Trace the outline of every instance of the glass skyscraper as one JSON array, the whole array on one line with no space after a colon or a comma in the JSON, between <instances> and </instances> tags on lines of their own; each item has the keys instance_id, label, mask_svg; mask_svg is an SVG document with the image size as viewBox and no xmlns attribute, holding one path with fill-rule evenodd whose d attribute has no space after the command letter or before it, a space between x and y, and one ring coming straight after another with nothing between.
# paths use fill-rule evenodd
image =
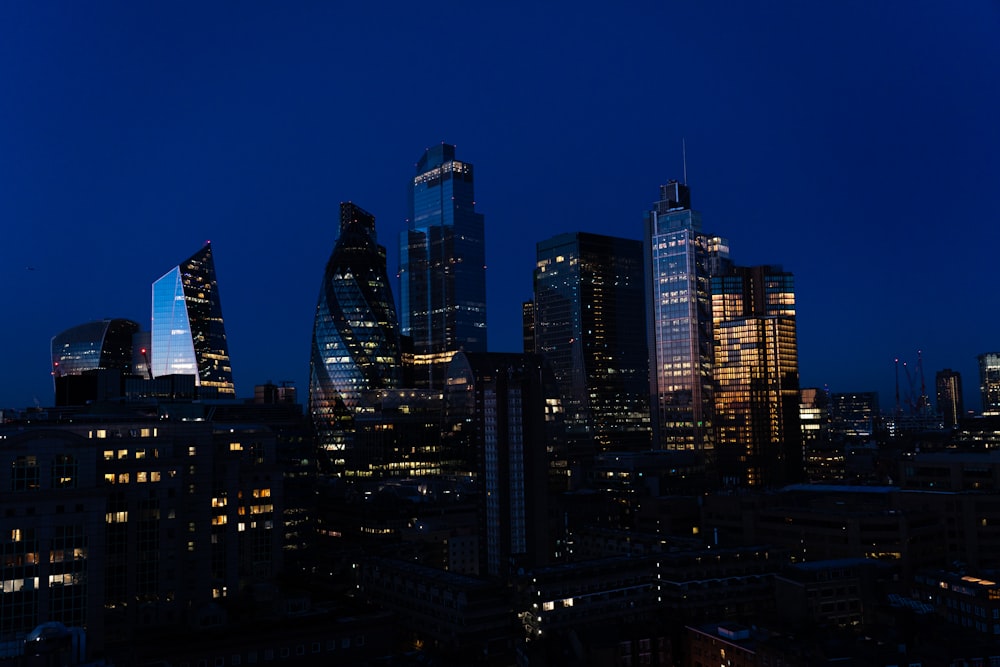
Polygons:
<instances>
[{"instance_id":1,"label":"glass skyscraper","mask_svg":"<svg viewBox=\"0 0 1000 667\"><path fill-rule=\"evenodd\" d=\"M455 146L442 144L427 150L416 165L416 174L410 185L410 206L408 228L400 237L401 328L403 335L412 337L414 354L425 359L433 378L431 384L438 384L451 354L460 349L475 352L487 351L484 216L475 210L473 165L455 159Z\"/></svg>"},{"instance_id":2,"label":"glass skyscraper","mask_svg":"<svg viewBox=\"0 0 1000 667\"><path fill-rule=\"evenodd\" d=\"M352 452L355 416L369 405L367 395L378 390L398 388L401 382L400 337L396 311L387 273L385 248L376 242L375 217L352 203L342 203L340 209L340 234L325 270L315 315L312 344L309 407L320 448L327 453L329 471L335 474L350 474L358 469L356 452Z\"/></svg>"},{"instance_id":3,"label":"glass skyscraper","mask_svg":"<svg viewBox=\"0 0 1000 667\"><path fill-rule=\"evenodd\" d=\"M536 244L537 261L534 273L534 350L543 355L551 365L560 389L568 435L574 439L584 438L594 443L599 451L632 451L650 448L648 359L644 305L643 250L642 241L578 232L559 235Z\"/></svg>"},{"instance_id":4,"label":"glass skyscraper","mask_svg":"<svg viewBox=\"0 0 1000 667\"><path fill-rule=\"evenodd\" d=\"M66 330L53 337L51 341L51 352L54 378L80 374L84 371L98 369L120 369L123 375L133 373L133 337L139 330L139 323L125 319L105 319L79 325Z\"/></svg>"},{"instance_id":5,"label":"glass skyscraper","mask_svg":"<svg viewBox=\"0 0 1000 667\"><path fill-rule=\"evenodd\" d=\"M221 397L236 397L211 244L207 243L197 252L152 284L152 313L150 370L153 377L168 375L194 375L197 386L211 389Z\"/></svg>"},{"instance_id":6,"label":"glass skyscraper","mask_svg":"<svg viewBox=\"0 0 1000 667\"><path fill-rule=\"evenodd\" d=\"M981 353L978 358L980 377L980 385L983 415L1000 415L1000 352Z\"/></svg>"},{"instance_id":7,"label":"glass skyscraper","mask_svg":"<svg viewBox=\"0 0 1000 667\"><path fill-rule=\"evenodd\" d=\"M801 480L803 464L802 439L799 411L799 380L793 275L776 266L732 267L727 274L712 276L712 310L715 346L714 350L716 463L720 481L724 487L773 487Z\"/></svg>"},{"instance_id":8,"label":"glass skyscraper","mask_svg":"<svg viewBox=\"0 0 1000 667\"><path fill-rule=\"evenodd\" d=\"M649 345L651 409L654 449L690 450L702 453L706 466L713 466L713 380L712 373L713 343L710 276L729 266L728 241L701 233L701 215L690 208L690 190L686 185L672 181L660 187L660 199L645 216L645 237L648 341Z\"/></svg>"},{"instance_id":9,"label":"glass skyscraper","mask_svg":"<svg viewBox=\"0 0 1000 667\"><path fill-rule=\"evenodd\" d=\"M951 369L945 369L937 372L935 380L936 390L936 397L938 410L946 427L952 427L957 425L959 420L964 417L964 405L961 374Z\"/></svg>"}]
</instances>

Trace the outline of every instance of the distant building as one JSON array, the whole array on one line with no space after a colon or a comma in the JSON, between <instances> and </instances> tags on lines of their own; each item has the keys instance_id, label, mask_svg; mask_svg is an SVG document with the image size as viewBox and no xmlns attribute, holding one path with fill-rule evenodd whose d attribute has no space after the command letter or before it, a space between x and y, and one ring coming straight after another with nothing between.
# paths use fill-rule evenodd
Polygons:
<instances>
[{"instance_id":1,"label":"distant building","mask_svg":"<svg viewBox=\"0 0 1000 667\"><path fill-rule=\"evenodd\" d=\"M935 380L937 406L945 427L952 427L957 425L960 418L964 417L964 406L961 376L959 372L949 369L945 369L937 372Z\"/></svg>"},{"instance_id":2,"label":"distant building","mask_svg":"<svg viewBox=\"0 0 1000 667\"><path fill-rule=\"evenodd\" d=\"M369 393L377 390L398 388L401 383L400 337L395 306L387 273L385 248L376 242L375 217L352 203L342 203L340 209L340 234L326 267L319 295L314 323L310 370L309 411L313 422L318 446L325 458L326 473L352 476L358 472L360 455L354 448L354 418L366 408Z\"/></svg>"},{"instance_id":3,"label":"distant building","mask_svg":"<svg viewBox=\"0 0 1000 667\"><path fill-rule=\"evenodd\" d=\"M852 393L834 393L830 394L831 436L835 441L844 442L848 444L865 444L874 440L877 431L879 419L879 401L877 392L854 392Z\"/></svg>"},{"instance_id":4,"label":"distant building","mask_svg":"<svg viewBox=\"0 0 1000 667\"><path fill-rule=\"evenodd\" d=\"M701 215L691 208L690 190L686 185L672 181L660 187L660 199L645 216L645 240L647 299L647 318L651 391L650 403L654 448L696 451L710 463L714 458L714 397L712 371L713 349L710 277L728 265L728 242L724 239L701 232Z\"/></svg>"},{"instance_id":5,"label":"distant building","mask_svg":"<svg viewBox=\"0 0 1000 667\"><path fill-rule=\"evenodd\" d=\"M645 322L642 242L581 232L559 235L537 243L537 261L534 273L534 350L544 356L551 366L560 390L568 437L587 440L598 451L625 451L648 450L650 446L648 363Z\"/></svg>"},{"instance_id":6,"label":"distant building","mask_svg":"<svg viewBox=\"0 0 1000 667\"><path fill-rule=\"evenodd\" d=\"M831 481L844 479L844 449L842 444L832 443L830 436L830 406L829 393L822 388L801 388L800 392L799 413L803 444L803 465L805 476L808 481Z\"/></svg>"},{"instance_id":7,"label":"distant building","mask_svg":"<svg viewBox=\"0 0 1000 667\"><path fill-rule=\"evenodd\" d=\"M182 263L165 274L152 284L151 377L182 374L195 376L196 385L220 397L235 397L232 371L211 245L207 242L204 247Z\"/></svg>"},{"instance_id":8,"label":"distant building","mask_svg":"<svg viewBox=\"0 0 1000 667\"><path fill-rule=\"evenodd\" d=\"M978 357L980 376L980 385L983 415L993 415L1000 414L1000 353L982 353Z\"/></svg>"},{"instance_id":9,"label":"distant building","mask_svg":"<svg viewBox=\"0 0 1000 667\"><path fill-rule=\"evenodd\" d=\"M98 369L118 369L125 374L131 373L133 365L133 337L139 330L139 323L126 319L105 319L79 325L63 331L52 338L51 347L53 374L54 378L70 375L79 375L84 371Z\"/></svg>"},{"instance_id":10,"label":"distant building","mask_svg":"<svg viewBox=\"0 0 1000 667\"><path fill-rule=\"evenodd\" d=\"M535 306L534 301L527 301L522 303L522 334L523 340L522 351L526 353L532 353L536 352L535 345Z\"/></svg>"},{"instance_id":11,"label":"distant building","mask_svg":"<svg viewBox=\"0 0 1000 667\"><path fill-rule=\"evenodd\" d=\"M456 159L455 146L443 143L426 150L416 165L416 174L410 185L410 212L408 229L400 235L401 332L412 338L414 354L431 356L425 365L426 374L418 379L419 385L440 388L450 356L460 349L473 352L487 351L484 216L475 210L473 165Z\"/></svg>"},{"instance_id":12,"label":"distant building","mask_svg":"<svg viewBox=\"0 0 1000 667\"><path fill-rule=\"evenodd\" d=\"M775 266L735 267L711 278L713 332L715 343L714 351L716 462L721 483L726 487L773 487L800 480L802 476L802 435L799 417L799 376L793 275Z\"/></svg>"}]
</instances>

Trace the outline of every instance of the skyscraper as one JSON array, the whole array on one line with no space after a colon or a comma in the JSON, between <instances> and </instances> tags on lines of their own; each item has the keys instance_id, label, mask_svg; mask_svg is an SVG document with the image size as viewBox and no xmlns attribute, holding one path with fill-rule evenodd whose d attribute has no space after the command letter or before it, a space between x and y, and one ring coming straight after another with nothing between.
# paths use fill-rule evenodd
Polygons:
<instances>
[{"instance_id":1,"label":"skyscraper","mask_svg":"<svg viewBox=\"0 0 1000 667\"><path fill-rule=\"evenodd\" d=\"M387 273L385 248L376 242L375 217L352 203L342 203L340 209L340 234L326 267L316 309L312 343L309 407L320 448L328 453L329 471L335 474L350 474L357 469L356 452L352 452L354 416L366 406L366 393L400 387L400 336L395 306Z\"/></svg>"},{"instance_id":2,"label":"skyscraper","mask_svg":"<svg viewBox=\"0 0 1000 667\"><path fill-rule=\"evenodd\" d=\"M649 383L644 301L642 241L578 232L559 235L537 243L537 261L534 273L534 349L543 355L551 365L559 386L569 437L589 439L600 451L649 449Z\"/></svg>"},{"instance_id":3,"label":"skyscraper","mask_svg":"<svg viewBox=\"0 0 1000 667\"><path fill-rule=\"evenodd\" d=\"M416 174L410 185L410 211L408 229L400 235L401 330L403 335L411 336L417 361L428 366L427 383L440 386L447 363L457 349L476 352L487 351L484 216L475 210L473 165L455 159L455 146L442 144L427 150L416 165Z\"/></svg>"},{"instance_id":4,"label":"skyscraper","mask_svg":"<svg viewBox=\"0 0 1000 667\"><path fill-rule=\"evenodd\" d=\"M983 415L995 415L1000 414L1000 353L992 352L980 354L978 358L980 374L980 383Z\"/></svg>"},{"instance_id":5,"label":"skyscraper","mask_svg":"<svg viewBox=\"0 0 1000 667\"><path fill-rule=\"evenodd\" d=\"M196 385L202 388L209 388L222 397L236 397L211 244L207 243L198 252L166 273L152 285L152 311L150 371L153 377L178 374L195 376Z\"/></svg>"},{"instance_id":6,"label":"skyscraper","mask_svg":"<svg viewBox=\"0 0 1000 667\"><path fill-rule=\"evenodd\" d=\"M70 375L77 375L87 370L100 369L120 369L124 375L133 371L133 337L139 330L138 323L125 319L105 319L79 325L63 331L52 338L51 347L53 374L55 378Z\"/></svg>"},{"instance_id":7,"label":"skyscraper","mask_svg":"<svg viewBox=\"0 0 1000 667\"><path fill-rule=\"evenodd\" d=\"M964 406L961 377L960 373L951 369L945 369L937 372L935 380L937 406L945 427L957 426L959 418L964 417Z\"/></svg>"},{"instance_id":8,"label":"skyscraper","mask_svg":"<svg viewBox=\"0 0 1000 667\"><path fill-rule=\"evenodd\" d=\"M727 487L772 487L801 480L803 464L802 437L799 415L799 384L794 289L792 275L775 266L733 267L726 273L712 277L712 311L715 346L714 356L716 455L720 482Z\"/></svg>"},{"instance_id":9,"label":"skyscraper","mask_svg":"<svg viewBox=\"0 0 1000 667\"><path fill-rule=\"evenodd\" d=\"M649 346L651 409L654 448L673 450L693 450L701 453L707 465L712 466L714 445L713 434L712 328L710 276L730 264L726 239L701 233L701 215L690 208L690 189L685 185L672 181L660 187L660 199L645 216L645 238L648 342Z\"/></svg>"}]
</instances>

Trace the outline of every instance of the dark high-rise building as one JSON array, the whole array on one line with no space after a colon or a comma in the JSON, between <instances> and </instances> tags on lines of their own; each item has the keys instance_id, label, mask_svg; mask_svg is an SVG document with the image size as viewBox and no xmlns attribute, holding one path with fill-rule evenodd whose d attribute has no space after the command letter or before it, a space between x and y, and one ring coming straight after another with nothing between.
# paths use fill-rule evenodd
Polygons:
<instances>
[{"instance_id":1,"label":"dark high-rise building","mask_svg":"<svg viewBox=\"0 0 1000 667\"><path fill-rule=\"evenodd\" d=\"M481 482L481 510L485 565L480 571L505 579L520 567L529 568L547 563L553 551L548 520L548 452L557 434L558 391L551 373L540 355L508 353L460 353L455 355L449 367L445 397L448 404L448 425L460 438L468 455L476 459L470 462Z\"/></svg>"},{"instance_id":2,"label":"dark high-rise building","mask_svg":"<svg viewBox=\"0 0 1000 667\"><path fill-rule=\"evenodd\" d=\"M831 435L834 441L849 444L865 444L874 440L878 429L879 413L879 402L877 392L856 392L852 393L832 393L830 397Z\"/></svg>"},{"instance_id":3,"label":"dark high-rise building","mask_svg":"<svg viewBox=\"0 0 1000 667\"><path fill-rule=\"evenodd\" d=\"M457 350L480 352L487 350L484 216L475 210L473 165L455 159L455 146L442 144L427 150L416 165L416 174L410 186L410 211L408 229L400 235L401 328L403 334L412 337L417 364L427 367L421 382L439 388L450 356Z\"/></svg>"},{"instance_id":4,"label":"dark high-rise building","mask_svg":"<svg viewBox=\"0 0 1000 667\"><path fill-rule=\"evenodd\" d=\"M712 277L712 315L714 323L715 353L714 357L716 456L721 483L728 487L773 487L799 480L802 475L802 437L799 415L799 384L794 289L792 275L775 266L733 267L725 274Z\"/></svg>"},{"instance_id":5,"label":"dark high-rise building","mask_svg":"<svg viewBox=\"0 0 1000 667\"><path fill-rule=\"evenodd\" d=\"M949 427L958 425L958 421L964 414L964 407L961 377L960 373L951 369L945 369L937 372L935 380L937 405L938 411L942 417L944 426Z\"/></svg>"},{"instance_id":6,"label":"dark high-rise building","mask_svg":"<svg viewBox=\"0 0 1000 667\"><path fill-rule=\"evenodd\" d=\"M168 375L194 375L197 387L206 388L221 397L236 397L211 244L207 242L204 247L182 263L165 274L152 284L151 375L157 377Z\"/></svg>"},{"instance_id":7,"label":"dark high-rise building","mask_svg":"<svg viewBox=\"0 0 1000 667\"><path fill-rule=\"evenodd\" d=\"M327 455L328 472L350 475L357 470L357 452L352 452L354 416L366 406L366 394L383 389L399 388L401 382L400 337L395 306L387 273L385 248L376 242L375 217L351 203L342 203L340 210L340 235L325 269L315 316L312 345L309 408L319 446Z\"/></svg>"},{"instance_id":8,"label":"dark high-rise building","mask_svg":"<svg viewBox=\"0 0 1000 667\"><path fill-rule=\"evenodd\" d=\"M104 369L119 369L124 374L131 374L133 365L133 352L132 345L133 337L139 330L138 323L125 319L105 319L79 325L63 331L52 338L51 347L53 374L55 378L70 375L78 375L87 370Z\"/></svg>"},{"instance_id":9,"label":"dark high-rise building","mask_svg":"<svg viewBox=\"0 0 1000 667\"><path fill-rule=\"evenodd\" d=\"M522 303L522 330L523 344L522 348L524 353L531 353L535 352L535 307L534 301L527 301Z\"/></svg>"},{"instance_id":10,"label":"dark high-rise building","mask_svg":"<svg viewBox=\"0 0 1000 667\"><path fill-rule=\"evenodd\" d=\"M538 243L536 267L534 273L534 350L543 355L551 366L560 390L569 437L590 440L600 451L649 449L649 383L644 301L642 241L578 232L559 235Z\"/></svg>"},{"instance_id":11,"label":"dark high-rise building","mask_svg":"<svg viewBox=\"0 0 1000 667\"><path fill-rule=\"evenodd\" d=\"M982 353L978 357L980 376L980 385L983 415L995 415L1000 414L1000 353Z\"/></svg>"},{"instance_id":12,"label":"dark high-rise building","mask_svg":"<svg viewBox=\"0 0 1000 667\"><path fill-rule=\"evenodd\" d=\"M830 436L830 394L824 389L812 387L800 389L799 413L803 445L803 468L807 482L814 482L843 480L845 457L842 443L832 443Z\"/></svg>"},{"instance_id":13,"label":"dark high-rise building","mask_svg":"<svg viewBox=\"0 0 1000 667\"><path fill-rule=\"evenodd\" d=\"M698 451L710 466L714 455L712 358L713 354L710 276L729 265L728 244L725 239L701 233L701 215L690 208L690 189L685 185L672 181L660 187L660 199L645 216L645 240L647 299L647 317L651 394L650 403L654 448Z\"/></svg>"}]
</instances>

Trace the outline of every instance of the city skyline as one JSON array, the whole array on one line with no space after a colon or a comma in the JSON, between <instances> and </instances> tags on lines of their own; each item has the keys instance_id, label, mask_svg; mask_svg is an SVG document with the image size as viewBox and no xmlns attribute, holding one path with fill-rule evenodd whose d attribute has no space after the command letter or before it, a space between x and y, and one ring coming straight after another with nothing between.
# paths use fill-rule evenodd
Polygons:
<instances>
[{"instance_id":1,"label":"city skyline","mask_svg":"<svg viewBox=\"0 0 1000 667\"><path fill-rule=\"evenodd\" d=\"M971 3L942 14L927 2L896 12L856 3L834 10L784 4L769 8L645 7L599 12L593 4L570 14L534 6L523 13L400 7L390 20L369 9L317 7L176 10L145 8L8 7L3 10L0 49L9 103L0 108L0 219L5 220L0 265L7 294L0 363L0 407L53 404L48 343L55 334L84 322L128 317L149 331L149 284L206 239L214 242L238 397L249 396L254 384L293 380L301 393L308 387L308 351L317 283L334 242L340 201L359 201L378 218L383 240L406 229L407 188L415 156L445 141L476 167L477 210L485 216L490 351L520 350L522 302L530 297L536 242L577 230L641 240L643 214L669 179L687 180L706 229L728 238L739 265L780 264L796 276L801 384L839 392L878 391L883 409L893 409L894 358L914 364L921 349L927 386L944 367L961 372L966 408L979 409L977 355L998 350L996 297L982 279L990 262L999 204L990 197L1000 140L993 118L1000 96L991 80L1000 62L997 7ZM409 54L417 41L451 84L430 95ZM399 267L397 248L388 243L390 275ZM675 26L668 49L657 26ZM427 40L444 23L449 40Z\"/></svg>"}]
</instances>

